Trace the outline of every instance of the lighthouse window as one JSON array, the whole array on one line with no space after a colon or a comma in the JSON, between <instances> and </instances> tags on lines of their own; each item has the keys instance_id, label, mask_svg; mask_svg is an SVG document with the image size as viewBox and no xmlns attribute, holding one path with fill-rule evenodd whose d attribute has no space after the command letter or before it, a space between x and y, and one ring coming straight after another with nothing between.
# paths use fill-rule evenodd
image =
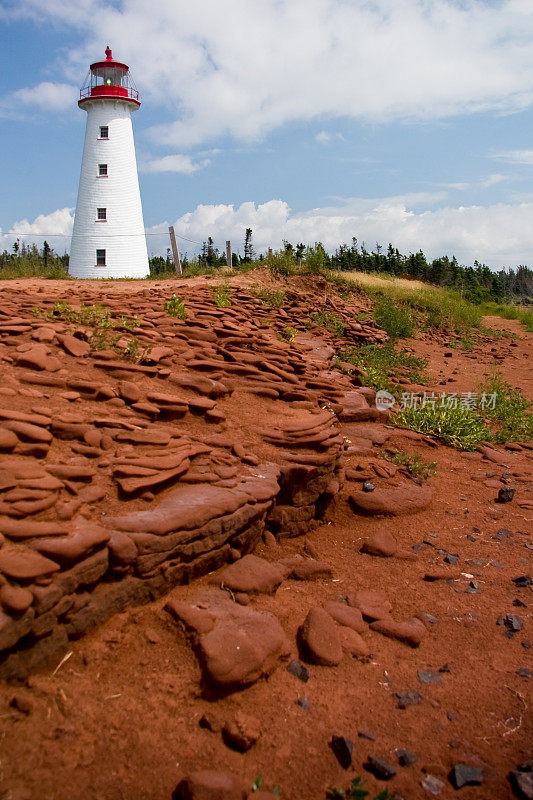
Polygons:
<instances>
[{"instance_id":1,"label":"lighthouse window","mask_svg":"<svg viewBox=\"0 0 533 800\"><path fill-rule=\"evenodd\" d=\"M96 265L99 266L105 266L106 264L106 250L104 249L97 249L96 252Z\"/></svg>"},{"instance_id":2,"label":"lighthouse window","mask_svg":"<svg viewBox=\"0 0 533 800\"><path fill-rule=\"evenodd\" d=\"M106 164L99 164L99 176L107 176L108 174L108 165Z\"/></svg>"},{"instance_id":3,"label":"lighthouse window","mask_svg":"<svg viewBox=\"0 0 533 800\"><path fill-rule=\"evenodd\" d=\"M98 208L97 211L97 219L100 221L106 221L107 219L106 208Z\"/></svg>"},{"instance_id":4,"label":"lighthouse window","mask_svg":"<svg viewBox=\"0 0 533 800\"><path fill-rule=\"evenodd\" d=\"M103 139L108 139L109 137L109 130L108 126L100 126L100 138Z\"/></svg>"}]
</instances>

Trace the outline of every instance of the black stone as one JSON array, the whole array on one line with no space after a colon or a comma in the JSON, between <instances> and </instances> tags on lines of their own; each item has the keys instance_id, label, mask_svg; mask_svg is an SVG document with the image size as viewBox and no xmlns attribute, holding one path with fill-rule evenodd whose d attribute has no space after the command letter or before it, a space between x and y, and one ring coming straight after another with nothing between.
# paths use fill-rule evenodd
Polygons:
<instances>
[{"instance_id":1,"label":"black stone","mask_svg":"<svg viewBox=\"0 0 533 800\"><path fill-rule=\"evenodd\" d=\"M307 668L297 660L293 660L287 665L286 669L289 673L293 675L303 682L307 682L309 679L309 672Z\"/></svg>"},{"instance_id":2,"label":"black stone","mask_svg":"<svg viewBox=\"0 0 533 800\"><path fill-rule=\"evenodd\" d=\"M375 488L371 481L365 481L362 485L362 490L365 492L370 492L374 491Z\"/></svg>"},{"instance_id":3,"label":"black stone","mask_svg":"<svg viewBox=\"0 0 533 800\"><path fill-rule=\"evenodd\" d=\"M443 665L443 666L439 668L439 672L442 673L450 673L451 671L449 666L447 662Z\"/></svg>"},{"instance_id":4,"label":"black stone","mask_svg":"<svg viewBox=\"0 0 533 800\"><path fill-rule=\"evenodd\" d=\"M423 699L417 690L411 689L405 692L393 693L397 700L397 708L404 709L411 705L418 705L422 703Z\"/></svg>"},{"instance_id":5,"label":"black stone","mask_svg":"<svg viewBox=\"0 0 533 800\"><path fill-rule=\"evenodd\" d=\"M509 773L509 778L514 795L521 800L533 800L533 773L529 772L513 771Z\"/></svg>"},{"instance_id":6,"label":"black stone","mask_svg":"<svg viewBox=\"0 0 533 800\"><path fill-rule=\"evenodd\" d=\"M466 785L481 785L483 782L483 770L480 768L472 767L462 764L458 764L453 767L448 776L449 781L455 789L459 789Z\"/></svg>"},{"instance_id":7,"label":"black stone","mask_svg":"<svg viewBox=\"0 0 533 800\"><path fill-rule=\"evenodd\" d=\"M351 765L353 749L353 742L345 737L333 735L329 745L339 763L344 769L348 769Z\"/></svg>"},{"instance_id":8,"label":"black stone","mask_svg":"<svg viewBox=\"0 0 533 800\"><path fill-rule=\"evenodd\" d=\"M501 538L508 538L513 536L512 531L508 529L504 528L500 528L497 532L497 534L495 534Z\"/></svg>"},{"instance_id":9,"label":"black stone","mask_svg":"<svg viewBox=\"0 0 533 800\"><path fill-rule=\"evenodd\" d=\"M310 710L311 705L309 701L306 697L301 697L297 699L296 704L297 705L303 709L307 711Z\"/></svg>"},{"instance_id":10,"label":"black stone","mask_svg":"<svg viewBox=\"0 0 533 800\"><path fill-rule=\"evenodd\" d=\"M512 501L516 492L516 488L507 486L500 488L498 493L497 502L502 503L506 503Z\"/></svg>"},{"instance_id":11,"label":"black stone","mask_svg":"<svg viewBox=\"0 0 533 800\"><path fill-rule=\"evenodd\" d=\"M397 768L381 756L369 755L366 763L363 765L365 769L373 774L377 778L381 780L387 781L393 778L397 773Z\"/></svg>"},{"instance_id":12,"label":"black stone","mask_svg":"<svg viewBox=\"0 0 533 800\"><path fill-rule=\"evenodd\" d=\"M527 678L531 678L533 675L532 671L529 668L525 667L520 667L515 673L521 677Z\"/></svg>"},{"instance_id":13,"label":"black stone","mask_svg":"<svg viewBox=\"0 0 533 800\"><path fill-rule=\"evenodd\" d=\"M444 559L445 562L450 564L453 565L457 564L459 558L460 557L456 554L447 553L447 554Z\"/></svg>"},{"instance_id":14,"label":"black stone","mask_svg":"<svg viewBox=\"0 0 533 800\"><path fill-rule=\"evenodd\" d=\"M427 623L432 625L437 624L440 620L436 617L426 612L420 612L417 616L422 622Z\"/></svg>"},{"instance_id":15,"label":"black stone","mask_svg":"<svg viewBox=\"0 0 533 800\"><path fill-rule=\"evenodd\" d=\"M512 579L513 583L520 588L524 588L529 586L533 584L533 580L530 574L526 574L524 575L518 576Z\"/></svg>"},{"instance_id":16,"label":"black stone","mask_svg":"<svg viewBox=\"0 0 533 800\"><path fill-rule=\"evenodd\" d=\"M418 756L412 752L408 750L402 749L396 749L395 753L399 763L403 767L410 766L417 762Z\"/></svg>"},{"instance_id":17,"label":"black stone","mask_svg":"<svg viewBox=\"0 0 533 800\"><path fill-rule=\"evenodd\" d=\"M418 677L421 683L424 684L440 683L442 680L442 676L438 673L427 671L418 670Z\"/></svg>"},{"instance_id":18,"label":"black stone","mask_svg":"<svg viewBox=\"0 0 533 800\"><path fill-rule=\"evenodd\" d=\"M515 607L517 607L526 608L527 606L528 605L521 600L517 598L515 600L514 598L512 605Z\"/></svg>"},{"instance_id":19,"label":"black stone","mask_svg":"<svg viewBox=\"0 0 533 800\"><path fill-rule=\"evenodd\" d=\"M361 738L366 739L370 741L375 741L375 736L371 733L367 731L361 730L362 731L358 731L358 737Z\"/></svg>"},{"instance_id":20,"label":"black stone","mask_svg":"<svg viewBox=\"0 0 533 800\"><path fill-rule=\"evenodd\" d=\"M504 619L504 624L512 633L522 630L523 626L523 621L518 615L512 614L507 614Z\"/></svg>"},{"instance_id":21,"label":"black stone","mask_svg":"<svg viewBox=\"0 0 533 800\"><path fill-rule=\"evenodd\" d=\"M477 541L476 537L475 537L469 533L466 538L471 542L475 542Z\"/></svg>"},{"instance_id":22,"label":"black stone","mask_svg":"<svg viewBox=\"0 0 533 800\"><path fill-rule=\"evenodd\" d=\"M522 647L525 649L530 649L531 647L532 646L530 641L528 640L523 640L521 643Z\"/></svg>"}]
</instances>

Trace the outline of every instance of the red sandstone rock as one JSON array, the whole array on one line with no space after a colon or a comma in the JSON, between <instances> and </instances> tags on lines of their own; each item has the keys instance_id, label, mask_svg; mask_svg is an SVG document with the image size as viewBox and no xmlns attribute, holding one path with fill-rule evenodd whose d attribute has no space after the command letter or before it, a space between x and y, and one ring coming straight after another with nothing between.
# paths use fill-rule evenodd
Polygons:
<instances>
[{"instance_id":1,"label":"red sandstone rock","mask_svg":"<svg viewBox=\"0 0 533 800\"><path fill-rule=\"evenodd\" d=\"M16 362L17 366L27 367L31 369L40 370L51 372L55 372L61 368L61 362L55 357L48 354L49 348L42 344L36 344L29 348L26 352L19 354L16 358Z\"/></svg>"},{"instance_id":2,"label":"red sandstone rock","mask_svg":"<svg viewBox=\"0 0 533 800\"><path fill-rule=\"evenodd\" d=\"M324 602L324 608L333 619L342 626L349 628L358 633L362 633L367 629L367 625L364 623L361 611L357 608L352 607L344 603L335 601Z\"/></svg>"},{"instance_id":3,"label":"red sandstone rock","mask_svg":"<svg viewBox=\"0 0 533 800\"><path fill-rule=\"evenodd\" d=\"M196 605L179 603L169 599L165 607L175 618L184 623L196 644L205 677L219 685L227 687L243 687L271 673L277 665L280 658L285 658L290 651L289 643L276 617L269 613L261 613L234 603L223 592L215 592L206 597L197 599Z\"/></svg>"},{"instance_id":4,"label":"red sandstone rock","mask_svg":"<svg viewBox=\"0 0 533 800\"><path fill-rule=\"evenodd\" d=\"M344 627L339 629L339 635L343 651L352 656L361 657L367 657L370 653L370 649L368 645L364 640L359 633L350 628Z\"/></svg>"},{"instance_id":5,"label":"red sandstone rock","mask_svg":"<svg viewBox=\"0 0 533 800\"><path fill-rule=\"evenodd\" d=\"M4 427L0 427L0 451L12 451L19 441L17 435L13 431L8 429Z\"/></svg>"},{"instance_id":6,"label":"red sandstone rock","mask_svg":"<svg viewBox=\"0 0 533 800\"><path fill-rule=\"evenodd\" d=\"M434 494L434 489L426 486L418 486L412 482L395 487L376 489L372 492L366 492L360 491L352 493L348 498L350 505L355 512L367 515L387 515L394 516L413 513L425 509L430 503Z\"/></svg>"},{"instance_id":7,"label":"red sandstone rock","mask_svg":"<svg viewBox=\"0 0 533 800\"><path fill-rule=\"evenodd\" d=\"M390 532L383 530L379 530L374 532L366 539L361 548L361 551L368 554L377 556L388 557L395 555L398 550L398 546L394 537Z\"/></svg>"},{"instance_id":8,"label":"red sandstone rock","mask_svg":"<svg viewBox=\"0 0 533 800\"><path fill-rule=\"evenodd\" d=\"M228 588L235 592L244 592L250 594L271 594L275 592L286 575L286 570L279 565L273 564L250 553L224 569L216 578L216 583Z\"/></svg>"},{"instance_id":9,"label":"red sandstone rock","mask_svg":"<svg viewBox=\"0 0 533 800\"><path fill-rule=\"evenodd\" d=\"M187 775L178 785L174 791L172 800L246 800L248 792L245 782L228 772L217 770L205 770Z\"/></svg>"},{"instance_id":10,"label":"red sandstone rock","mask_svg":"<svg viewBox=\"0 0 533 800\"><path fill-rule=\"evenodd\" d=\"M81 520L76 523L71 534L66 537L56 537L52 539L40 539L33 545L38 551L60 563L67 563L84 558L94 549L108 542L110 535L109 531L102 528L95 523L85 520Z\"/></svg>"},{"instance_id":11,"label":"red sandstone rock","mask_svg":"<svg viewBox=\"0 0 533 800\"><path fill-rule=\"evenodd\" d=\"M12 546L5 546L0 549L0 572L12 578L20 580L26 580L50 574L60 569L56 563L26 547L14 545Z\"/></svg>"},{"instance_id":12,"label":"red sandstone rock","mask_svg":"<svg viewBox=\"0 0 533 800\"><path fill-rule=\"evenodd\" d=\"M235 714L234 718L225 722L222 732L224 740L231 748L241 752L246 752L257 742L261 734L261 726L258 719L250 715L239 711Z\"/></svg>"},{"instance_id":13,"label":"red sandstone rock","mask_svg":"<svg viewBox=\"0 0 533 800\"><path fill-rule=\"evenodd\" d=\"M370 628L390 638L394 638L413 647L418 647L426 633L426 628L421 620L413 618L404 622L400 622L390 619L382 619L371 623Z\"/></svg>"},{"instance_id":14,"label":"red sandstone rock","mask_svg":"<svg viewBox=\"0 0 533 800\"><path fill-rule=\"evenodd\" d=\"M315 607L310 610L299 631L300 640L309 658L313 663L324 666L336 666L342 659L342 646L338 628L330 615L323 608Z\"/></svg>"},{"instance_id":15,"label":"red sandstone rock","mask_svg":"<svg viewBox=\"0 0 533 800\"><path fill-rule=\"evenodd\" d=\"M359 590L352 595L348 595L348 604L360 610L364 618L368 620L379 620L387 617L392 609L392 606L385 595L381 592L372 590Z\"/></svg>"},{"instance_id":16,"label":"red sandstone rock","mask_svg":"<svg viewBox=\"0 0 533 800\"><path fill-rule=\"evenodd\" d=\"M88 343L68 334L57 334L56 337L58 341L67 353L76 357L82 357L88 355L91 350L90 346Z\"/></svg>"},{"instance_id":17,"label":"red sandstone rock","mask_svg":"<svg viewBox=\"0 0 533 800\"><path fill-rule=\"evenodd\" d=\"M30 590L25 588L4 584L0 589L0 604L9 612L19 614L25 611L33 603L33 595Z\"/></svg>"}]
</instances>

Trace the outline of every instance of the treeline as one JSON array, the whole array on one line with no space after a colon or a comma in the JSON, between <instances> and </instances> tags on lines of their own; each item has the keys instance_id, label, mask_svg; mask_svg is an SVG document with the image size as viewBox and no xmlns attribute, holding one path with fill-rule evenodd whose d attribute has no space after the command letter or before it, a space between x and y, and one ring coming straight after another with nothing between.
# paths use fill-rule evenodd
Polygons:
<instances>
[{"instance_id":1,"label":"treeline","mask_svg":"<svg viewBox=\"0 0 533 800\"><path fill-rule=\"evenodd\" d=\"M473 266L460 265L455 257L443 256L429 261L422 251L405 255L390 244L386 251L379 244L370 252L354 238L350 245L342 244L330 255L320 242L311 247L301 243L295 245L285 241L282 250L274 253L270 250L265 254L256 255L252 241L252 230L247 228L244 241L244 256L232 253L232 265L237 268L259 266L265 264L285 274L299 267L311 272L319 272L323 269L382 273L398 277L417 279L435 285L454 289L471 302L478 303L490 300L500 302L507 299L522 302L533 302L533 270L522 265L515 269L492 271L487 265L474 261ZM199 255L189 260L186 255L181 261L185 274L199 274L203 271L213 271L227 265L226 256L215 247L213 240L210 236L203 244ZM174 270L169 250L166 258L156 257L149 261L152 274L161 274Z\"/></svg>"},{"instance_id":2,"label":"treeline","mask_svg":"<svg viewBox=\"0 0 533 800\"><path fill-rule=\"evenodd\" d=\"M11 252L5 250L0 253L0 278L21 277L33 277L66 278L68 269L69 259L69 254L57 255L46 240L40 250L35 244L29 245L17 240L14 244Z\"/></svg>"},{"instance_id":3,"label":"treeline","mask_svg":"<svg viewBox=\"0 0 533 800\"><path fill-rule=\"evenodd\" d=\"M439 286L455 289L471 302L480 303L489 300L500 301L511 300L527 303L533 302L533 270L526 266L494 272L487 265L474 261L473 266L460 265L455 257L444 256L429 261L422 251L405 255L391 245L385 251L379 244L370 252L354 238L350 245L342 244L330 255L320 242L311 247L301 243L294 245L286 241L280 251L256 254L253 244L252 228L247 228L245 234L242 254L232 252L232 265L237 269L247 270L259 266L268 266L281 273L288 274L297 269L317 273L324 269L383 273L394 276L417 279ZM57 255L45 240L40 250L35 244L29 245L16 240L11 251L4 250L0 255L0 278L42 276L54 278L67 277L69 254ZM227 265L225 253L221 253L210 236L203 244L199 254L190 258L185 253L182 259L184 276L212 272ZM153 278L174 273L174 265L168 248L166 256L155 256L149 259L150 273Z\"/></svg>"}]
</instances>

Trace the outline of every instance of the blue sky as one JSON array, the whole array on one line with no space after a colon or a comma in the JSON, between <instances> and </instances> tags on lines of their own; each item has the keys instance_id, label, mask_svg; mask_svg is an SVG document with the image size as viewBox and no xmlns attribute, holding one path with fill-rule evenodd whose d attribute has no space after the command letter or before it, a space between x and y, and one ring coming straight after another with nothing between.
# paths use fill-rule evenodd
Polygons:
<instances>
[{"instance_id":1,"label":"blue sky","mask_svg":"<svg viewBox=\"0 0 533 800\"><path fill-rule=\"evenodd\" d=\"M129 63L143 102L133 119L149 253L165 250L168 223L184 238L201 241L211 234L220 248L229 237L237 250L247 226L252 227L256 248L279 247L283 240L324 243L330 249L354 236L369 247L390 242L405 252L422 249L430 256L455 253L463 264L479 259L495 268L533 262L533 3L529 0L231 0L151 0L79 0L0 0L0 36L5 68L0 73L0 150L4 190L0 195L1 247L11 247L15 231L40 244L45 234L59 252L68 251L84 135L85 115L75 102L90 62L101 58L108 43L117 59ZM192 254L196 246L182 239L181 249Z\"/></svg>"}]
</instances>

